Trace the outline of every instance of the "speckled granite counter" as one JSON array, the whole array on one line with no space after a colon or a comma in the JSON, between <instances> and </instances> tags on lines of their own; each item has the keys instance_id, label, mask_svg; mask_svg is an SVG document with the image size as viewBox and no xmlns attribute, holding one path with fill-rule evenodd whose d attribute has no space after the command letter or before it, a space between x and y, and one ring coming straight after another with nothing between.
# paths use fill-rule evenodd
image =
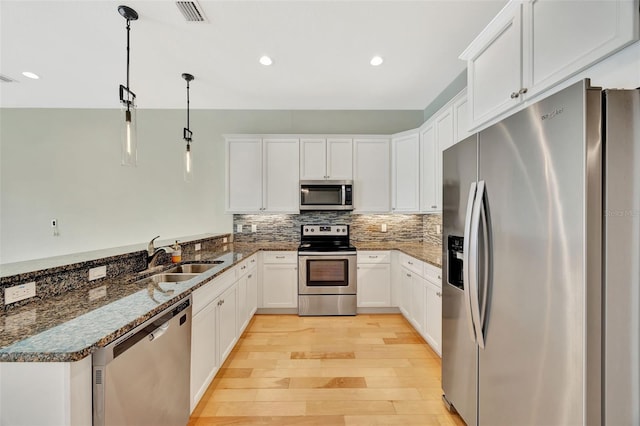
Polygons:
<instances>
[{"instance_id":1,"label":"speckled granite counter","mask_svg":"<svg viewBox=\"0 0 640 426\"><path fill-rule=\"evenodd\" d=\"M223 263L187 281L167 284L163 288L144 278L175 266L167 264L165 268L143 275L133 274L113 280L102 280L93 286L71 291L64 294L46 298L0 313L0 362L67 362L79 360L89 355L98 347L103 346L147 320L221 274L241 260L261 250L297 250L298 243L279 242L275 243L236 243L223 246L217 251L201 251L199 261L223 260ZM92 289L106 286L106 296L91 301L89 293ZM184 257L183 262L195 262L196 258Z\"/></svg>"},{"instance_id":2,"label":"speckled granite counter","mask_svg":"<svg viewBox=\"0 0 640 426\"><path fill-rule=\"evenodd\" d=\"M375 243L369 242L362 242L352 241L352 244L355 245L358 250L398 250L408 255L440 268L442 267L442 246L426 242L422 243L392 242Z\"/></svg>"}]
</instances>

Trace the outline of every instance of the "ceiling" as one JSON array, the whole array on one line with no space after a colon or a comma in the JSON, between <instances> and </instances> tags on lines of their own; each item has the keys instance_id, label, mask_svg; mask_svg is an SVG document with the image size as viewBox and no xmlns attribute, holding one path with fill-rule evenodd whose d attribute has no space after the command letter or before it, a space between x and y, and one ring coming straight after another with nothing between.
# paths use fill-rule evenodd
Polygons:
<instances>
[{"instance_id":1,"label":"ceiling","mask_svg":"<svg viewBox=\"0 0 640 426\"><path fill-rule=\"evenodd\" d=\"M198 0L207 22L187 22L173 1L64 0L26 1L0 0L0 75L16 80L10 83L0 82L0 107L82 108L118 108L118 85L126 83L126 20L116 11L119 3L135 8L141 18L131 23L131 68L130 87L137 95L139 108L185 108L187 83L180 76L187 71L196 77L191 84L191 109L425 109L466 67L458 56L505 4L506 0L399 1L395 0L285 1L220 1ZM385 62L376 68L368 64L373 55L381 55ZM265 67L257 61L265 53L273 58L273 65ZM40 80L32 80L21 75L24 70L40 75Z\"/></svg>"}]
</instances>

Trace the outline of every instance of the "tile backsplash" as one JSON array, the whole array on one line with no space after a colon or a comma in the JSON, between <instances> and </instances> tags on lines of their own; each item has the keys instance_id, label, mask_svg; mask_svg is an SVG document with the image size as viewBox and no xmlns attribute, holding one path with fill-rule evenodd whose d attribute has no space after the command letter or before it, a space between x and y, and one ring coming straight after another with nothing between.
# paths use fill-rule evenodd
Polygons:
<instances>
[{"instance_id":1,"label":"tile backsplash","mask_svg":"<svg viewBox=\"0 0 640 426\"><path fill-rule=\"evenodd\" d=\"M244 215L236 214L233 221L234 241L243 242L266 241L298 241L300 237L300 227L304 224L350 224L351 240L362 242L383 242L387 241L410 242L419 242L426 241L439 244L442 236L437 233L437 227L441 225L441 215L421 215L417 214L407 215L393 214L371 215L362 215L345 212L334 211L330 212L307 212L291 215ZM382 232L382 227L386 223L387 232ZM242 225L242 232L237 232L238 225ZM256 232L252 232L252 225L256 225Z\"/></svg>"}]
</instances>

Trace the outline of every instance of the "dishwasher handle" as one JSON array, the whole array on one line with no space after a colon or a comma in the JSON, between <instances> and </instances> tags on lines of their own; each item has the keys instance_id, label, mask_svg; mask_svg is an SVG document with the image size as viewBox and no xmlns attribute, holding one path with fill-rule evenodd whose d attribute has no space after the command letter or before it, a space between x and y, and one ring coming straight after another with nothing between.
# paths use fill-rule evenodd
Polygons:
<instances>
[{"instance_id":1,"label":"dishwasher handle","mask_svg":"<svg viewBox=\"0 0 640 426\"><path fill-rule=\"evenodd\" d=\"M167 321L159 327L149 334L149 341L153 341L159 338L166 333L170 326L169 321Z\"/></svg>"}]
</instances>

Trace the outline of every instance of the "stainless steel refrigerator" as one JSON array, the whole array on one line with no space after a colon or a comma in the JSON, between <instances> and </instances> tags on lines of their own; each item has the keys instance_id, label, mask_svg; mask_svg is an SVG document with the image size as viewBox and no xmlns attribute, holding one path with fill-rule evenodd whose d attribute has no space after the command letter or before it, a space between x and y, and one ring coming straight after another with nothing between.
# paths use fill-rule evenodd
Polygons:
<instances>
[{"instance_id":1,"label":"stainless steel refrigerator","mask_svg":"<svg viewBox=\"0 0 640 426\"><path fill-rule=\"evenodd\" d=\"M442 372L443 399L470 425L640 425L640 90L602 90L583 80L519 112L446 150L443 156L443 327Z\"/></svg>"}]
</instances>

